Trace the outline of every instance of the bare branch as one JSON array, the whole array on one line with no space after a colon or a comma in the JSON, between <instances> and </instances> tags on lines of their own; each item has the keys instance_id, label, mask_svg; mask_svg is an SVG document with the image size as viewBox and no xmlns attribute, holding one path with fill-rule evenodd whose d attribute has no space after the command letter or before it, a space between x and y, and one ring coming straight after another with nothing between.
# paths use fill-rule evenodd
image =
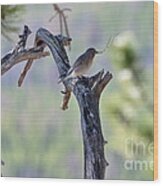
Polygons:
<instances>
[{"instance_id":1,"label":"bare branch","mask_svg":"<svg viewBox=\"0 0 163 186\"><path fill-rule=\"evenodd\" d=\"M64 13L66 11L71 11L71 9L67 8L61 9L57 4L53 4L54 9L57 13L48 20L51 21L58 15L59 17L60 31L60 32L62 35L64 30L65 31L65 35L68 37L70 37L68 26L66 17ZM69 50L70 48L70 42L69 44Z\"/></svg>"},{"instance_id":2,"label":"bare branch","mask_svg":"<svg viewBox=\"0 0 163 186\"><path fill-rule=\"evenodd\" d=\"M27 40L29 36L32 32L27 25L24 25L24 29L22 34L20 35L19 36L19 40L15 49L15 52L18 52L18 50L24 50L26 46Z\"/></svg>"},{"instance_id":3,"label":"bare branch","mask_svg":"<svg viewBox=\"0 0 163 186\"><path fill-rule=\"evenodd\" d=\"M24 68L23 71L20 76L18 82L18 83L19 88L22 84L25 77L27 73L31 67L33 62L33 59L29 59Z\"/></svg>"},{"instance_id":4,"label":"bare branch","mask_svg":"<svg viewBox=\"0 0 163 186\"><path fill-rule=\"evenodd\" d=\"M104 146L106 142L104 139L101 126L99 107L99 99L101 94L105 87L110 81L112 78L112 74L109 72L104 73L104 69L99 72L91 77L75 77L75 84L74 82L74 78L70 78L64 81L63 83L65 87L65 92L61 92L64 94L62 106L63 111L68 108L68 101L70 100L71 92L75 95L80 109L81 117L81 125L83 138L84 154L84 178L89 179L104 179L105 175L105 170L108 164L105 158L104 150ZM70 68L69 60L64 47L64 43L70 42L70 38L67 38L60 35L56 37L47 30L43 28L41 28L37 31L36 36L37 44L43 43L48 46L56 63L60 77L64 77L67 73ZM2 70L3 74L13 66L19 62L27 59L30 65L26 65L25 72L26 73L30 67L33 60L37 58L49 55L49 53L41 51L37 47L31 49L22 51L16 54L15 53L11 53L5 56L2 60Z\"/></svg>"},{"instance_id":5,"label":"bare branch","mask_svg":"<svg viewBox=\"0 0 163 186\"><path fill-rule=\"evenodd\" d=\"M1 59L1 75L3 75L15 65L21 62L28 60L34 60L39 59L43 57L49 56L50 55L48 51L42 52L41 50L40 52L40 47L33 47L35 48L26 49L17 53L12 52L10 53L9 53Z\"/></svg>"},{"instance_id":6,"label":"bare branch","mask_svg":"<svg viewBox=\"0 0 163 186\"><path fill-rule=\"evenodd\" d=\"M58 12L57 12L49 19L49 23L50 22L57 16Z\"/></svg>"}]
</instances>

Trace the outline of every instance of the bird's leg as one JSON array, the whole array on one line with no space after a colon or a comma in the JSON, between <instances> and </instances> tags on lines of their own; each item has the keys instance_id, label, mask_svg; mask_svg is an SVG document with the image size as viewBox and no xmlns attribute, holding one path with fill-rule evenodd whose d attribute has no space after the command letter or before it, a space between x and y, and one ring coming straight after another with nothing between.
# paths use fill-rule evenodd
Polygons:
<instances>
[{"instance_id":1,"label":"bird's leg","mask_svg":"<svg viewBox=\"0 0 163 186\"><path fill-rule=\"evenodd\" d=\"M76 77L80 80L84 79L86 77L82 75L79 75Z\"/></svg>"}]
</instances>

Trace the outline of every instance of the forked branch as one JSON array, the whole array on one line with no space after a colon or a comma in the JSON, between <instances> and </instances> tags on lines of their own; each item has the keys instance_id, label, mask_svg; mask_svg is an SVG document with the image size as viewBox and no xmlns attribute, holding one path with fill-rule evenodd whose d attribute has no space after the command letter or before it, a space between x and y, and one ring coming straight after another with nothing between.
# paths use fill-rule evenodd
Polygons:
<instances>
[{"instance_id":1,"label":"forked branch","mask_svg":"<svg viewBox=\"0 0 163 186\"><path fill-rule=\"evenodd\" d=\"M70 92L72 91L76 98L80 109L81 119L81 125L83 137L84 153L84 178L89 179L104 179L106 166L108 165L104 155L104 146L106 142L103 137L100 118L99 113L99 101L101 93L112 78L112 74L109 72L104 73L104 69L93 76L89 77L75 78L75 84L74 82L74 78L69 78L64 81L65 90L64 95L65 93L64 100L64 108L67 108L67 103L69 99ZM54 36L48 31L42 28L37 31L37 37L46 44L50 49L52 53L55 62L56 62L60 76L60 77L64 77L67 73L70 67L69 61L65 50L62 43L58 41L58 37Z\"/></svg>"},{"instance_id":2,"label":"forked branch","mask_svg":"<svg viewBox=\"0 0 163 186\"><path fill-rule=\"evenodd\" d=\"M43 57L49 56L50 55L48 51L42 52L40 49L40 47L33 47L35 48L26 49L21 51L17 53L13 52L11 52L4 56L1 60L1 75L3 75L14 66L19 63L25 61L30 60L34 60L39 59Z\"/></svg>"},{"instance_id":3,"label":"forked branch","mask_svg":"<svg viewBox=\"0 0 163 186\"><path fill-rule=\"evenodd\" d=\"M70 98L72 91L75 96L77 100L80 109L81 121L81 126L83 138L84 156L84 179L104 179L105 175L105 170L108 165L108 163L105 158L104 151L104 146L106 143L103 136L101 125L99 107L99 102L101 93L112 78L112 74L109 72L105 72L102 70L91 77L81 77L69 78L63 82L66 90L62 92L64 96L62 108L64 111L68 106L68 102ZM61 36L55 36L47 30L41 27L36 34L36 39L38 43L42 43L48 46L53 56L55 62L57 66L60 77L64 77L67 73L70 67L69 59L64 48L64 44L71 39ZM8 70L14 65L23 60L27 59L31 61L36 58L36 54L45 55L49 55L49 53L41 52L35 49L27 51L21 52L18 57L13 54L8 54L2 61L2 72L4 73ZM11 67L10 61L13 65Z\"/></svg>"}]
</instances>

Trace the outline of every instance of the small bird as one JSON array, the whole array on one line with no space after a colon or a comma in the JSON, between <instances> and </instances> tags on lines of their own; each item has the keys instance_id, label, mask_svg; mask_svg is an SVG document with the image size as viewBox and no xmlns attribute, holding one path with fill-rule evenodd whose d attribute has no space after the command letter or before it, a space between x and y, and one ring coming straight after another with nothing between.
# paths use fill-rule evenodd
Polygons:
<instances>
[{"instance_id":1,"label":"small bird","mask_svg":"<svg viewBox=\"0 0 163 186\"><path fill-rule=\"evenodd\" d=\"M58 83L60 83L70 77L80 77L87 72L90 68L93 62L93 60L95 56L95 55L99 53L99 52L95 50L97 49L92 48L88 48L81 56L79 56L73 65L68 71L66 77L63 78L58 81Z\"/></svg>"}]
</instances>

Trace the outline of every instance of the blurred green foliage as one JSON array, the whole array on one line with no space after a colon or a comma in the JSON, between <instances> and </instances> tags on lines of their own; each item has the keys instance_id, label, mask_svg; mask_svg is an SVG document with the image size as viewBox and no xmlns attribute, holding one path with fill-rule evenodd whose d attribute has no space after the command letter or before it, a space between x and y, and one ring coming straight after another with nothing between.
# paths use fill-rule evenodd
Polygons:
<instances>
[{"instance_id":1,"label":"blurred green foliage","mask_svg":"<svg viewBox=\"0 0 163 186\"><path fill-rule=\"evenodd\" d=\"M120 92L117 92L117 98L119 97L120 100L122 100L121 105L118 101L116 105L113 100L112 106L111 108L109 104L110 110L119 121L129 126L128 129L133 128L143 137L147 138L148 141L153 141L153 101L151 101L153 97L153 93L152 76L147 80L146 80L145 76L147 76L149 72L145 68L141 69L141 65L138 61L138 54L136 54L136 39L133 33L129 32L125 32L116 37L114 41L111 54L113 63L115 64L116 77L117 83L119 87ZM151 86L149 87L144 85L146 84ZM148 94L150 90L150 94ZM140 121L140 117L141 119L142 121Z\"/></svg>"},{"instance_id":2,"label":"blurred green foliage","mask_svg":"<svg viewBox=\"0 0 163 186\"><path fill-rule=\"evenodd\" d=\"M120 33L115 38L110 50L95 59L96 63L92 68L90 75L103 68L108 69L113 73L113 79L104 92L101 98L100 107L102 125L104 136L108 143L105 147L106 158L109 162L109 166L106 173L106 179L126 179L149 180L153 180L153 170L148 167L147 170L138 166L136 171L133 166L131 171L125 168L125 162L129 160L137 162L137 160L144 161L148 164L153 160L153 151L150 151L153 141L153 32L153 3L149 2L119 3L109 2L111 3L99 3L65 4L60 6L71 8L73 13L69 16L68 23L73 40L72 49L68 54L72 62L87 47L94 46L101 49L109 35L115 35L115 33ZM58 76L56 66L51 63L52 57L40 60L43 62L34 66L26 79L24 86L21 89L16 87L16 81L23 65L18 65L5 75L2 79L2 158L5 162L5 166L2 169L4 176L37 177L78 178L83 178L83 161L82 138L80 127L80 114L76 100L72 96L68 111L64 112L60 110L59 106L62 99L60 92L61 87L57 85ZM45 27L57 34L59 26L55 23L49 23L48 20L53 13L53 7L50 5L27 5L24 22L28 24L32 30L36 30L40 27ZM1 51L10 46L4 44Z\"/></svg>"},{"instance_id":3,"label":"blurred green foliage","mask_svg":"<svg viewBox=\"0 0 163 186\"><path fill-rule=\"evenodd\" d=\"M18 22L22 19L21 18L25 12L24 12L25 10L23 5L2 5L1 8L1 34L7 39L11 41L12 41L12 36L10 36L14 33L18 33L19 29L18 25L17 27Z\"/></svg>"}]
</instances>

